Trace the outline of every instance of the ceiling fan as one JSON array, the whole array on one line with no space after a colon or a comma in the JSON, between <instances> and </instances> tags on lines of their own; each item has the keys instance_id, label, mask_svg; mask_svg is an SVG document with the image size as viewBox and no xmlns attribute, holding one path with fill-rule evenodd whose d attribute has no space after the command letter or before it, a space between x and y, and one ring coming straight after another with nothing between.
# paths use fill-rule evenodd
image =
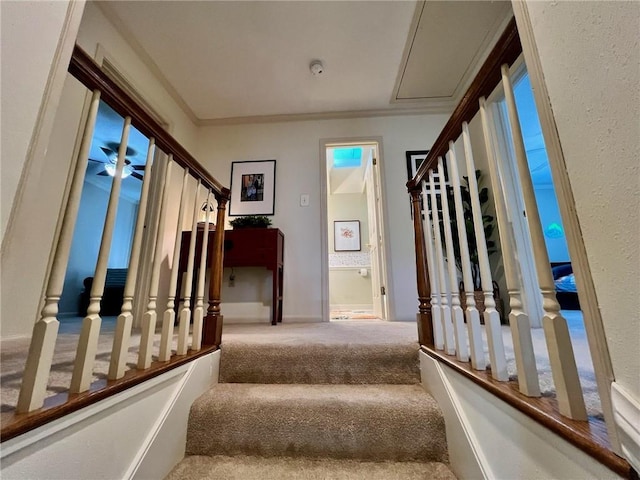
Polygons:
<instances>
[{"instance_id":1,"label":"ceiling fan","mask_svg":"<svg viewBox=\"0 0 640 480\"><path fill-rule=\"evenodd\" d=\"M107 161L102 161L89 158L90 161L103 164L105 168L96 174L98 175L103 176L113 176L115 175L119 144L113 142L109 142L99 148L105 153ZM125 164L122 173L122 178L124 179L130 176L142 180L144 176L136 171L144 171L146 165L134 165L128 157L136 155L138 153L133 148L127 147L126 151Z\"/></svg>"}]
</instances>

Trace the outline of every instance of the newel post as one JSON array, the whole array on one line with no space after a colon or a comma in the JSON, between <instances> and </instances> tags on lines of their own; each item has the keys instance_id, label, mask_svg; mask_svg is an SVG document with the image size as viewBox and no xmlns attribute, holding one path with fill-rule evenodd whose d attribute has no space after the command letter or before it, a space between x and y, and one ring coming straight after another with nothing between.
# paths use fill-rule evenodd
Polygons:
<instances>
[{"instance_id":1,"label":"newel post","mask_svg":"<svg viewBox=\"0 0 640 480\"><path fill-rule=\"evenodd\" d=\"M420 203L420 199L422 191L420 185L410 185L409 190L411 200L413 215L415 248L416 260L417 286L418 291L419 309L417 316L419 342L421 345L434 346L434 335L432 322L431 305L431 295L425 243L425 239L422 218L422 211Z\"/></svg>"},{"instance_id":2,"label":"newel post","mask_svg":"<svg viewBox=\"0 0 640 480\"><path fill-rule=\"evenodd\" d=\"M220 308L220 299L223 271L224 239L225 214L228 197L228 191L224 192L220 195L216 195L216 200L218 205L216 225L211 253L212 257L210 275L210 285L207 314L204 320L202 344L220 346L221 340L223 319Z\"/></svg>"}]
</instances>

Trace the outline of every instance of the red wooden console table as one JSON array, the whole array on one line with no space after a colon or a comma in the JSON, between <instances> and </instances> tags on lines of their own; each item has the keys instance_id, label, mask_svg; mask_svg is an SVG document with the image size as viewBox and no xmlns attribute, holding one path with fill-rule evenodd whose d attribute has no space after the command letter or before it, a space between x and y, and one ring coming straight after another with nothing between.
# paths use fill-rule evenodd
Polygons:
<instances>
[{"instance_id":1,"label":"red wooden console table","mask_svg":"<svg viewBox=\"0 0 640 480\"><path fill-rule=\"evenodd\" d=\"M273 286L271 324L275 325L282 320L283 290L283 268L284 235L278 228L261 228L257 229L247 228L248 229L226 230L224 238L224 254L223 263L224 267L264 267L272 271L272 282ZM191 232L186 230L182 235L178 282L178 292L181 292L182 273L186 271L187 261ZM202 233L199 229L196 240L196 256L194 265L199 266L202 238ZM210 230L208 242L208 257L211 257L214 230ZM196 267L194 271L194 292L196 283L195 278ZM196 299L192 291L192 300Z\"/></svg>"}]
</instances>

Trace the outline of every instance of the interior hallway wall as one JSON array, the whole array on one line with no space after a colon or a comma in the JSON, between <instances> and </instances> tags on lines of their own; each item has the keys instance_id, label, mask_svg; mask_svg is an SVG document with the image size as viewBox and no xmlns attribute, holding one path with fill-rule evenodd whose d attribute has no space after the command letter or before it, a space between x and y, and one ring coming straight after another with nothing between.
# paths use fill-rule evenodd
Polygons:
<instances>
[{"instance_id":1,"label":"interior hallway wall","mask_svg":"<svg viewBox=\"0 0 640 480\"><path fill-rule=\"evenodd\" d=\"M389 284L387 288L394 306L390 314L392 320L414 321L418 306L415 272L415 259L413 233L406 183L405 151L429 148L446 122L447 115L412 115L380 117L201 127L199 134L197 157L214 176L224 183L229 184L232 161L277 159L274 226L280 228L285 234L284 318L290 320L320 321L322 317L321 274L322 259L320 254L321 240L320 175L326 175L325 167L320 165L320 139L331 139L379 136L383 139L381 161L384 177L386 228L389 241ZM300 207L300 194L310 194L310 206ZM233 314L233 305L223 305L225 316Z\"/></svg>"}]
</instances>

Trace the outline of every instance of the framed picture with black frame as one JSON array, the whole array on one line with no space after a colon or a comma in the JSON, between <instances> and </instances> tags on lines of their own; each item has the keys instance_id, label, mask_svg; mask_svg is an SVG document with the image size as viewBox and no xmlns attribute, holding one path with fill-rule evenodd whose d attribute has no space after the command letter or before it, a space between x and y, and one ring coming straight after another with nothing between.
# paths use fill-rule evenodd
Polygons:
<instances>
[{"instance_id":1,"label":"framed picture with black frame","mask_svg":"<svg viewBox=\"0 0 640 480\"><path fill-rule=\"evenodd\" d=\"M415 151L406 151L407 182L408 181L414 178L419 168L428 155L429 150L419 150ZM424 209L422 196L420 196L421 211L424 212ZM413 210L410 199L410 215L413 220Z\"/></svg>"},{"instance_id":2,"label":"framed picture with black frame","mask_svg":"<svg viewBox=\"0 0 640 480\"><path fill-rule=\"evenodd\" d=\"M334 251L338 252L343 251L361 251L360 226L360 220L350 220L348 221L334 221Z\"/></svg>"},{"instance_id":3,"label":"framed picture with black frame","mask_svg":"<svg viewBox=\"0 0 640 480\"><path fill-rule=\"evenodd\" d=\"M231 196L229 208L229 216L260 215L275 215L275 184L276 160L260 160L258 161L238 161L232 162L231 173Z\"/></svg>"}]
</instances>

